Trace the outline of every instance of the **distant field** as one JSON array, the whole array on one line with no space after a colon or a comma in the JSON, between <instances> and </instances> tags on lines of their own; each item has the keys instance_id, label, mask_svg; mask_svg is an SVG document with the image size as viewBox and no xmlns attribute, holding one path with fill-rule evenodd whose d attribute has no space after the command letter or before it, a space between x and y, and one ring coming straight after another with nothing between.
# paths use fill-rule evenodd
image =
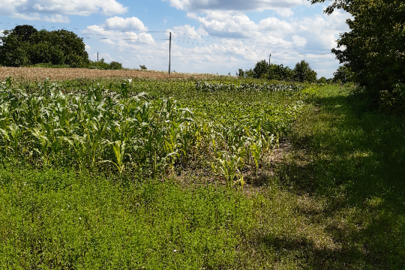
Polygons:
<instances>
[{"instance_id":1,"label":"distant field","mask_svg":"<svg viewBox=\"0 0 405 270\"><path fill-rule=\"evenodd\" d=\"M179 78L204 78L211 77L214 75L204 74L199 74L173 73L170 75L166 72L149 71L141 70L106 70L71 68L38 68L22 67L18 68L10 67L0 67L0 79L2 80L10 76L14 78L22 78L32 80L43 80L47 78L53 80L67 80L81 78L88 78L92 79L101 78L147 78L156 79Z\"/></svg>"}]
</instances>

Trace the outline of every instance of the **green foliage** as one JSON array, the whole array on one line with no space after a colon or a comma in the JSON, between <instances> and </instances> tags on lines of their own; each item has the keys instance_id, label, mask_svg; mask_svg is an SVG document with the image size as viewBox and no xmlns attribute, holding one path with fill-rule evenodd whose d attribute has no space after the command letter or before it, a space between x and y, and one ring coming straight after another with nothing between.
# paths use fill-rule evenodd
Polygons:
<instances>
[{"instance_id":1,"label":"green foliage","mask_svg":"<svg viewBox=\"0 0 405 270\"><path fill-rule=\"evenodd\" d=\"M338 82L343 83L352 82L353 80L353 75L349 68L348 67L343 65L344 66L339 66L339 67L335 73L334 72L333 82Z\"/></svg>"},{"instance_id":2,"label":"green foliage","mask_svg":"<svg viewBox=\"0 0 405 270\"><path fill-rule=\"evenodd\" d=\"M68 65L71 67L86 67L88 64L88 55L85 50L85 46L82 39L72 32L64 30L51 31L51 32L44 30L38 31L33 27L26 24L21 26L17 26L12 30L6 31L4 36L0 38L2 42L0 49L0 64L6 66L21 66L34 65L42 63L49 63L53 65Z\"/></svg>"},{"instance_id":3,"label":"green foliage","mask_svg":"<svg viewBox=\"0 0 405 270\"><path fill-rule=\"evenodd\" d=\"M288 67L284 67L281 63L280 65L274 64L269 65L265 59L261 61L257 62L254 68L246 71L239 69L238 77L241 77L241 73L244 76L253 78L274 80L287 81L312 82L316 82L317 73L310 68L308 63L303 60L295 66L294 71Z\"/></svg>"},{"instance_id":4,"label":"green foliage","mask_svg":"<svg viewBox=\"0 0 405 270\"><path fill-rule=\"evenodd\" d=\"M192 80L157 80L137 79L79 80L60 82L36 82L18 81L8 78L0 87L0 269L303 269L401 269L405 264L405 216L403 176L405 172L404 120L365 110L365 96L350 95L352 89L346 87L313 85L309 88L290 84L270 84L264 80L224 78L201 82ZM403 97L403 86L398 84L397 95Z\"/></svg>"},{"instance_id":5,"label":"green foliage","mask_svg":"<svg viewBox=\"0 0 405 270\"><path fill-rule=\"evenodd\" d=\"M123 67L121 63L114 61L113 60L110 64L110 69L114 70L118 70L123 69Z\"/></svg>"},{"instance_id":6,"label":"green foliage","mask_svg":"<svg viewBox=\"0 0 405 270\"><path fill-rule=\"evenodd\" d=\"M328 81L325 77L321 77L320 80L319 78L317 82L321 84L325 84L329 82Z\"/></svg>"},{"instance_id":7,"label":"green foliage","mask_svg":"<svg viewBox=\"0 0 405 270\"><path fill-rule=\"evenodd\" d=\"M368 94L377 102L380 98L381 93L385 95L383 91L393 92L397 84L403 84L405 76L405 33L404 29L405 7L404 1L398 0L359 1L349 0L341 0L333 2L331 6L325 11L329 14L336 9L342 9L350 13L353 17L347 21L350 28L349 32L343 33L338 41L338 49L332 50L336 55L340 62L345 64L353 73L353 80L361 86L365 87ZM312 3L321 2L325 2L322 0L313 0Z\"/></svg>"},{"instance_id":8,"label":"green foliage","mask_svg":"<svg viewBox=\"0 0 405 270\"><path fill-rule=\"evenodd\" d=\"M238 69L238 71L236 75L239 77L245 77L245 71L242 70L244 69Z\"/></svg>"},{"instance_id":9,"label":"green foliage","mask_svg":"<svg viewBox=\"0 0 405 270\"><path fill-rule=\"evenodd\" d=\"M309 63L304 60L300 61L302 62L297 63L293 71L295 80L301 82L316 82L317 78L317 73L310 68Z\"/></svg>"},{"instance_id":10,"label":"green foliage","mask_svg":"<svg viewBox=\"0 0 405 270\"><path fill-rule=\"evenodd\" d=\"M258 62L257 62L253 70L254 74L254 78L266 78L267 74L269 70L269 64L265 61L267 60L263 60Z\"/></svg>"},{"instance_id":11,"label":"green foliage","mask_svg":"<svg viewBox=\"0 0 405 270\"><path fill-rule=\"evenodd\" d=\"M313 198L325 198L324 202L315 204L324 206L314 211L303 210L312 224L313 217L327 226L334 243L340 245L339 251L327 251L314 248L316 254L312 261L311 269L402 269L405 265L405 236L402 232L405 228L405 184L403 175L405 174L405 130L404 119L373 111L368 110L367 94L361 93L353 94L351 87L332 86L328 85L315 92L315 97L298 120L292 136L295 145L307 150L307 161L298 150L295 155L286 165L283 174L287 187L294 186L303 194L312 194Z\"/></svg>"},{"instance_id":12,"label":"green foliage","mask_svg":"<svg viewBox=\"0 0 405 270\"><path fill-rule=\"evenodd\" d=\"M259 83L261 84L255 83L242 83L239 85L234 84L218 83L200 82L196 82L196 90L206 92L226 91L233 92L250 92L255 91L260 92L264 91L269 92L279 92L286 91L290 92L301 91L304 87L299 84L275 84Z\"/></svg>"},{"instance_id":13,"label":"green foliage","mask_svg":"<svg viewBox=\"0 0 405 270\"><path fill-rule=\"evenodd\" d=\"M302 105L298 100L293 100L290 104L282 105L266 104L265 100L279 92L298 98L302 86L292 85L244 84L238 85L230 84L187 83L188 91L195 95L192 99L188 98L183 99L192 109L188 109L172 98L152 97L143 92L136 94L132 88L141 85L130 80L119 81L115 92L105 89L100 85L89 85L84 89L67 92L67 86L48 82L38 85L36 90L25 86L28 90L16 88L11 82L0 85L0 152L7 159L18 159L34 166L43 167L53 166L72 167L83 170L110 172L123 174L139 174L150 177L172 173L196 164L207 169L213 166L213 172L220 173L223 178L234 181L216 168L229 156L241 162L230 162L231 170L237 171L253 169L257 171L261 159L273 149L280 137L285 136ZM216 96L228 99L228 102L204 101L202 97L207 96L207 92L211 92L212 99ZM240 98L230 102L228 98L240 93ZM246 96L255 97L250 102ZM223 115L221 119L216 118L216 114ZM252 145L263 145L260 149ZM257 100L262 95L264 100ZM114 84L109 83L110 90Z\"/></svg>"},{"instance_id":14,"label":"green foliage","mask_svg":"<svg viewBox=\"0 0 405 270\"><path fill-rule=\"evenodd\" d=\"M140 70L147 70L147 67L144 65L140 65L138 66L142 69Z\"/></svg>"},{"instance_id":15,"label":"green foliage","mask_svg":"<svg viewBox=\"0 0 405 270\"><path fill-rule=\"evenodd\" d=\"M104 59L103 58L99 61L90 62L89 67L93 69L108 70L119 70L123 68L121 63L114 61L113 61L110 63L106 63Z\"/></svg>"},{"instance_id":16,"label":"green foliage","mask_svg":"<svg viewBox=\"0 0 405 270\"><path fill-rule=\"evenodd\" d=\"M276 64L272 64L270 67L269 73L269 77L267 78L271 79L283 81L292 81L293 79L293 70L291 70L288 66L284 67L283 64L278 65Z\"/></svg>"},{"instance_id":17,"label":"green foliage","mask_svg":"<svg viewBox=\"0 0 405 270\"><path fill-rule=\"evenodd\" d=\"M66 269L92 269L96 268L115 269L196 269L207 268L216 269L237 266L239 259L238 245L242 242L242 234L254 225L254 213L251 202L241 194L223 187L204 186L185 189L169 180L165 182L155 181L141 183L137 182L128 184L116 183L104 177L77 173L70 170L47 169L40 172L30 169L14 170L15 167L2 166L0 172L0 269Z\"/></svg>"}]
</instances>

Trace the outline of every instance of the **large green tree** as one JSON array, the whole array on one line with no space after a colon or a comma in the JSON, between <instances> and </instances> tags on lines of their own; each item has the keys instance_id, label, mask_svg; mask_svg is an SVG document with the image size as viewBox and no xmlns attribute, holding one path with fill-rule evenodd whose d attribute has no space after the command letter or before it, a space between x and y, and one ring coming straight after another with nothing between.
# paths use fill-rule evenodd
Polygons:
<instances>
[{"instance_id":1,"label":"large green tree","mask_svg":"<svg viewBox=\"0 0 405 270\"><path fill-rule=\"evenodd\" d=\"M402 0L333 0L332 4L326 9L326 13L330 14L337 9L341 9L351 14L352 18L347 21L350 31L341 35L338 41L338 48L332 50L340 62L345 64L353 73L353 80L365 88L370 95L376 100L379 100L382 92L387 92L395 94L398 89L404 89L405 71L405 2ZM324 2L326 0L311 0L312 3Z\"/></svg>"},{"instance_id":2,"label":"large green tree","mask_svg":"<svg viewBox=\"0 0 405 270\"><path fill-rule=\"evenodd\" d=\"M41 63L50 63L56 65L68 65L72 67L83 67L87 66L89 62L87 53L85 50L85 45L82 39L72 32L64 30L50 31L43 30L38 31L33 27L28 25L16 26L13 30L6 31L4 36L0 38L1 42L0 51L0 64L7 66L20 66L31 65Z\"/></svg>"}]
</instances>

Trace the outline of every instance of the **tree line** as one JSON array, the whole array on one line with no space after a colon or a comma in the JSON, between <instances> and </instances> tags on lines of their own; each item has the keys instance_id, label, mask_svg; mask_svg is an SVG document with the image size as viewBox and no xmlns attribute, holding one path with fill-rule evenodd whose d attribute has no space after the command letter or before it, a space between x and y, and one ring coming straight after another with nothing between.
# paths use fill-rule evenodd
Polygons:
<instances>
[{"instance_id":1,"label":"tree line","mask_svg":"<svg viewBox=\"0 0 405 270\"><path fill-rule=\"evenodd\" d=\"M66 66L76 68L120 69L122 69L122 64L116 62L106 63L103 59L100 61L91 61L85 49L85 45L82 38L78 37L75 33L65 30L48 31L46 30L38 30L30 25L18 25L14 29L4 31L4 35L0 39L0 65L13 67L28 66L43 64L55 66Z\"/></svg>"},{"instance_id":2,"label":"tree line","mask_svg":"<svg viewBox=\"0 0 405 270\"><path fill-rule=\"evenodd\" d=\"M255 67L253 69L245 70L239 69L237 75L240 77L245 77L266 79L273 80L295 81L304 82L317 82L317 73L310 67L309 63L303 60L295 65L294 69L292 69L287 66L283 66L283 64L269 64L265 59L256 63Z\"/></svg>"}]
</instances>

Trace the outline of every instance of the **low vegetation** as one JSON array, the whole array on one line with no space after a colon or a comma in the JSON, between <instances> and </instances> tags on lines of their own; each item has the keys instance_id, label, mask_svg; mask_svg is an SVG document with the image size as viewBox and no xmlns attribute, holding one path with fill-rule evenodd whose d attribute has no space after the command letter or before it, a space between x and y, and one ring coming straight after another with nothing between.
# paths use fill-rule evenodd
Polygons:
<instances>
[{"instance_id":1,"label":"low vegetation","mask_svg":"<svg viewBox=\"0 0 405 270\"><path fill-rule=\"evenodd\" d=\"M294 84L224 77L201 80L190 79L151 80L147 79L83 79L59 81L35 81L6 79L0 87L0 269L37 268L201 269L257 269L276 268L335 269L350 268L399 269L405 266L405 225L404 186L400 176L405 174L404 120L372 112L365 112L366 102L363 96L353 95L349 87Z\"/></svg>"}]
</instances>

